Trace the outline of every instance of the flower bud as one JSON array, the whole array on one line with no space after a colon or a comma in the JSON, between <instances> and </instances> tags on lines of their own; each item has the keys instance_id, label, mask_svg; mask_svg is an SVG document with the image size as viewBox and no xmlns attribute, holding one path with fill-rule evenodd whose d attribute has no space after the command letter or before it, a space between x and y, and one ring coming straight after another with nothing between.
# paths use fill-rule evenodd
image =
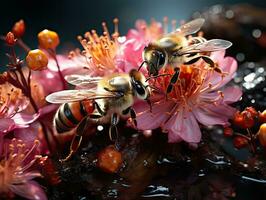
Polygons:
<instances>
[{"instance_id":1,"label":"flower bud","mask_svg":"<svg viewBox=\"0 0 266 200\"><path fill-rule=\"evenodd\" d=\"M266 147L266 123L263 123L260 127L258 134L258 136L260 144L264 147Z\"/></svg>"},{"instance_id":2,"label":"flower bud","mask_svg":"<svg viewBox=\"0 0 266 200\"><path fill-rule=\"evenodd\" d=\"M30 69L35 71L40 70L46 69L48 64L48 59L45 53L42 51L38 49L33 50L29 51L27 57L26 56L26 61L27 65Z\"/></svg>"},{"instance_id":3,"label":"flower bud","mask_svg":"<svg viewBox=\"0 0 266 200\"><path fill-rule=\"evenodd\" d=\"M58 46L60 41L59 42L59 37L57 33L56 32L45 29L46 30L41 31L38 35L38 39L40 47L46 49L54 49Z\"/></svg>"},{"instance_id":4,"label":"flower bud","mask_svg":"<svg viewBox=\"0 0 266 200\"><path fill-rule=\"evenodd\" d=\"M233 143L234 147L238 149L240 149L246 147L248 143L248 140L245 138L240 136L236 136L235 138L234 136Z\"/></svg>"},{"instance_id":5,"label":"flower bud","mask_svg":"<svg viewBox=\"0 0 266 200\"><path fill-rule=\"evenodd\" d=\"M15 45L16 41L14 34L12 32L8 32L6 35L5 40L6 44L10 46L11 46Z\"/></svg>"},{"instance_id":6,"label":"flower bud","mask_svg":"<svg viewBox=\"0 0 266 200\"><path fill-rule=\"evenodd\" d=\"M12 30L13 34L18 38L22 37L24 35L25 31L25 25L24 20L19 20L21 21L16 22L13 27Z\"/></svg>"},{"instance_id":7,"label":"flower bud","mask_svg":"<svg viewBox=\"0 0 266 200\"><path fill-rule=\"evenodd\" d=\"M121 166L122 162L122 156L120 152L116 150L114 146L109 146L104 149L98 154L97 166L102 170L108 173L114 173L118 171Z\"/></svg>"}]
</instances>

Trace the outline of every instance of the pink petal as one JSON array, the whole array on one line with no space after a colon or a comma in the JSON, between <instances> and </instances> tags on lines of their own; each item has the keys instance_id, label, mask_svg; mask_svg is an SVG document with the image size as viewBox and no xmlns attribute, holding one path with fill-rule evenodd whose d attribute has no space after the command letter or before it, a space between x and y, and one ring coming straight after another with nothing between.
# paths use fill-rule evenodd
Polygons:
<instances>
[{"instance_id":1,"label":"pink petal","mask_svg":"<svg viewBox=\"0 0 266 200\"><path fill-rule=\"evenodd\" d=\"M182 110L181 109L178 113L174 114L171 118L162 128L168 131L168 141L171 142L177 142L181 139L189 143L196 143L200 142L201 136L201 132L198 124L192 112L186 112Z\"/></svg>"},{"instance_id":2,"label":"pink petal","mask_svg":"<svg viewBox=\"0 0 266 200\"><path fill-rule=\"evenodd\" d=\"M240 100L240 99L242 95L242 91L239 87L235 86L231 86L233 87L228 87L223 90L224 97L224 101L226 104L230 104Z\"/></svg>"},{"instance_id":3,"label":"pink petal","mask_svg":"<svg viewBox=\"0 0 266 200\"><path fill-rule=\"evenodd\" d=\"M20 139L27 144L28 144L29 147L32 146L34 140L37 139L38 135L38 131L39 125L38 123L33 123L35 124L30 124L32 125L27 128L21 129L16 129L14 132L14 134L15 138Z\"/></svg>"},{"instance_id":4,"label":"pink petal","mask_svg":"<svg viewBox=\"0 0 266 200\"><path fill-rule=\"evenodd\" d=\"M22 113L18 113L12 118L16 124L21 125L31 124L32 123L36 120L37 120L40 115L39 113L33 114L34 115Z\"/></svg>"},{"instance_id":5,"label":"pink petal","mask_svg":"<svg viewBox=\"0 0 266 200\"><path fill-rule=\"evenodd\" d=\"M219 114L221 113L216 113L215 110L209 110L208 107L203 107L205 108L199 107L193 109L193 113L197 120L202 124L207 126L214 125L224 125L228 123L228 119L226 116ZM217 109L220 109L219 106L217 106Z\"/></svg>"},{"instance_id":6,"label":"pink petal","mask_svg":"<svg viewBox=\"0 0 266 200\"><path fill-rule=\"evenodd\" d=\"M40 116L43 116L54 111L58 109L59 105L54 104L50 104L43 107L44 108L39 109Z\"/></svg>"},{"instance_id":7,"label":"pink petal","mask_svg":"<svg viewBox=\"0 0 266 200\"><path fill-rule=\"evenodd\" d=\"M40 185L35 181L29 181L24 184L18 185L11 185L10 187L11 191L18 195L27 199L34 200L47 200L47 199L46 195Z\"/></svg>"},{"instance_id":8,"label":"pink petal","mask_svg":"<svg viewBox=\"0 0 266 200\"><path fill-rule=\"evenodd\" d=\"M170 101L166 101L166 103L163 99L162 101L152 106L152 113L150 112L150 108L148 104L146 102L142 102L135 106L134 107L137 113L137 118L138 128L142 130L149 130L159 128L163 122L167 120L169 117L169 115L165 113L168 112L174 105L174 103Z\"/></svg>"},{"instance_id":9,"label":"pink petal","mask_svg":"<svg viewBox=\"0 0 266 200\"><path fill-rule=\"evenodd\" d=\"M14 120L13 120L9 118L3 118L1 119L0 120L0 133L5 133L9 131L10 131L15 128L15 125Z\"/></svg>"},{"instance_id":10,"label":"pink petal","mask_svg":"<svg viewBox=\"0 0 266 200\"><path fill-rule=\"evenodd\" d=\"M211 60L212 59L216 62L220 62L224 59L225 55L225 50L220 50L222 51L218 51L212 52L210 58L211 56Z\"/></svg>"}]
</instances>

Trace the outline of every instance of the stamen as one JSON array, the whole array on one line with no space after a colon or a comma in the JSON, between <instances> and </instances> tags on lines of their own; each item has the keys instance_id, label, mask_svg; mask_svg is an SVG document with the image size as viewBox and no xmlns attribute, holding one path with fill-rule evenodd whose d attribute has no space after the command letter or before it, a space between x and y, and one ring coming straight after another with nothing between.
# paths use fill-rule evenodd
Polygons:
<instances>
[{"instance_id":1,"label":"stamen","mask_svg":"<svg viewBox=\"0 0 266 200\"><path fill-rule=\"evenodd\" d=\"M171 25L172 23L172 31L175 31L176 29L176 22L177 24L176 20L172 20Z\"/></svg>"},{"instance_id":2,"label":"stamen","mask_svg":"<svg viewBox=\"0 0 266 200\"><path fill-rule=\"evenodd\" d=\"M168 33L168 17L164 17L163 20L163 24L164 34Z\"/></svg>"}]
</instances>

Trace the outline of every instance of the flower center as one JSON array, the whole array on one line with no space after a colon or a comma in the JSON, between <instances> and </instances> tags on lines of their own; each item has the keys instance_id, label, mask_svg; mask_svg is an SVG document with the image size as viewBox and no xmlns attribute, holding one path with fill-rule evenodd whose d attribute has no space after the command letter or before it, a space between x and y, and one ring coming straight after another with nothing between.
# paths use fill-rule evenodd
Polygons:
<instances>
[{"instance_id":1,"label":"flower center","mask_svg":"<svg viewBox=\"0 0 266 200\"><path fill-rule=\"evenodd\" d=\"M3 154L5 155L6 153L6 156L0 160L0 193L4 192L8 192L12 184L21 184L26 182L30 172L27 170L31 167L38 161L43 162L46 158L39 155L35 155L36 150L39 145L39 141L38 140L34 141L34 143L30 149L27 149L25 143L24 143L20 140L18 140L14 138L9 145L9 147L3 150L7 150L8 151Z\"/></svg>"},{"instance_id":2,"label":"flower center","mask_svg":"<svg viewBox=\"0 0 266 200\"><path fill-rule=\"evenodd\" d=\"M19 102L23 99L22 92L18 89L14 88L9 84L5 83L7 84L0 85L0 119L14 116L20 110L19 105L20 107ZM26 99L25 100L26 102Z\"/></svg>"},{"instance_id":3,"label":"flower center","mask_svg":"<svg viewBox=\"0 0 266 200\"><path fill-rule=\"evenodd\" d=\"M89 64L85 67L90 70L94 70L96 69L106 73L106 70L112 70L116 69L115 57L117 54L119 46L118 37L119 39L118 24L118 19L114 19L114 32L111 36L105 22L102 23L103 31L103 35L99 36L95 30L93 30L84 34L84 39L82 36L78 36L78 40L79 40L84 49L81 54L79 51L74 51L70 52L69 57L72 58L75 56L79 56L84 55L88 63Z\"/></svg>"}]
</instances>

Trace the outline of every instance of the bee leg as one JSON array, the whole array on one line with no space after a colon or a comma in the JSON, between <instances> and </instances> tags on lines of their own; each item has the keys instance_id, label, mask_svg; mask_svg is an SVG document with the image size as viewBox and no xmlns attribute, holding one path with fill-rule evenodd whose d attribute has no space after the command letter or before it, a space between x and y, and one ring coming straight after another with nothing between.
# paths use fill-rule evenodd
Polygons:
<instances>
[{"instance_id":1,"label":"bee leg","mask_svg":"<svg viewBox=\"0 0 266 200\"><path fill-rule=\"evenodd\" d=\"M136 115L135 110L131 107L129 107L121 112L123 113L121 114L125 115L130 114L130 116L132 120L135 127L137 127Z\"/></svg>"},{"instance_id":2,"label":"bee leg","mask_svg":"<svg viewBox=\"0 0 266 200\"><path fill-rule=\"evenodd\" d=\"M195 58L194 58L190 60L189 61L184 63L186 65L190 65L195 63L202 57L200 56Z\"/></svg>"},{"instance_id":3,"label":"bee leg","mask_svg":"<svg viewBox=\"0 0 266 200\"><path fill-rule=\"evenodd\" d=\"M215 64L211 58L207 56L201 56L201 57L206 63L210 65L210 67L214 69L216 72L216 69ZM219 68L220 72L217 71L219 73L221 73L221 71Z\"/></svg>"},{"instance_id":4,"label":"bee leg","mask_svg":"<svg viewBox=\"0 0 266 200\"><path fill-rule=\"evenodd\" d=\"M81 143L82 139L82 137L87 128L89 123L88 124L89 117L84 117L77 127L75 136L73 137L70 147L70 151L67 157L63 159L60 159L60 162L64 162L69 160L72 156L78 149Z\"/></svg>"},{"instance_id":5,"label":"bee leg","mask_svg":"<svg viewBox=\"0 0 266 200\"><path fill-rule=\"evenodd\" d=\"M101 116L105 116L106 114L106 112L101 109L99 105L96 101L94 101L94 105L96 109Z\"/></svg>"},{"instance_id":6,"label":"bee leg","mask_svg":"<svg viewBox=\"0 0 266 200\"><path fill-rule=\"evenodd\" d=\"M169 84L167 88L167 94L171 92L173 88L173 85L177 82L179 74L179 68L175 68L175 70L174 68L175 72L173 76L172 76Z\"/></svg>"},{"instance_id":7,"label":"bee leg","mask_svg":"<svg viewBox=\"0 0 266 200\"><path fill-rule=\"evenodd\" d=\"M111 141L116 141L118 137L118 134L117 125L119 121L119 115L118 117L117 113L113 113L111 116L111 121L109 131L109 137Z\"/></svg>"},{"instance_id":8,"label":"bee leg","mask_svg":"<svg viewBox=\"0 0 266 200\"><path fill-rule=\"evenodd\" d=\"M222 74L223 77L225 75L228 74L228 73L222 71L214 62L210 57L206 56L202 56L202 58L205 62L209 64L211 68L213 68L217 73Z\"/></svg>"},{"instance_id":9,"label":"bee leg","mask_svg":"<svg viewBox=\"0 0 266 200\"><path fill-rule=\"evenodd\" d=\"M166 74L160 74L155 76L151 76L146 79L145 82L149 81L151 79L157 78L163 76L169 76L172 74L168 74L164 73Z\"/></svg>"}]
</instances>

